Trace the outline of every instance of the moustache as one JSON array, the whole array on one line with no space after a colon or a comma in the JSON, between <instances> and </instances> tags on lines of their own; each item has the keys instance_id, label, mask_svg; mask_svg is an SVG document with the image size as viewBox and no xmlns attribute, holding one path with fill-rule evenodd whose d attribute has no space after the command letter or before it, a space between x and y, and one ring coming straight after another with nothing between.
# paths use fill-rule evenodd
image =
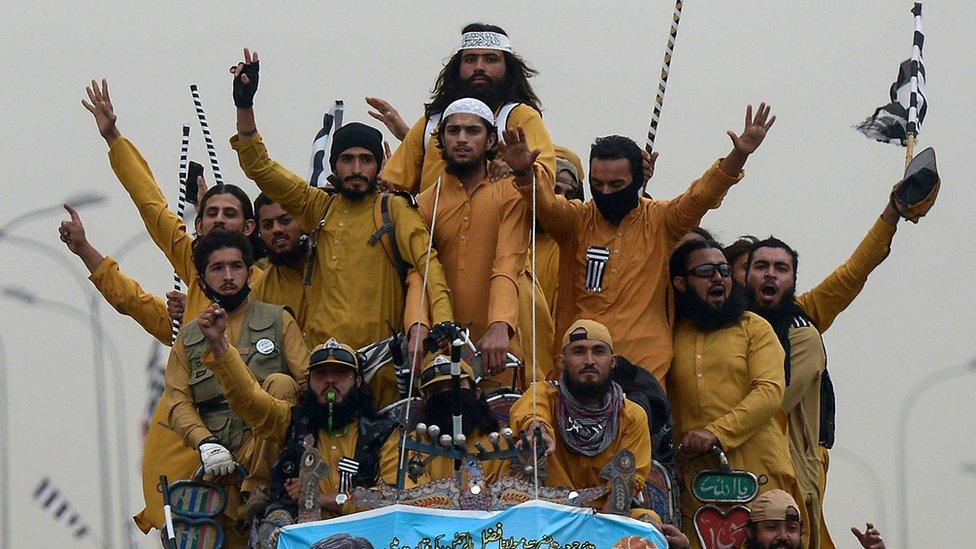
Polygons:
<instances>
[{"instance_id":1,"label":"moustache","mask_svg":"<svg viewBox=\"0 0 976 549\"><path fill-rule=\"evenodd\" d=\"M368 183L368 179L363 176L353 175L355 176L349 176L343 179L343 183L347 183L356 181L360 181L364 183Z\"/></svg>"}]
</instances>

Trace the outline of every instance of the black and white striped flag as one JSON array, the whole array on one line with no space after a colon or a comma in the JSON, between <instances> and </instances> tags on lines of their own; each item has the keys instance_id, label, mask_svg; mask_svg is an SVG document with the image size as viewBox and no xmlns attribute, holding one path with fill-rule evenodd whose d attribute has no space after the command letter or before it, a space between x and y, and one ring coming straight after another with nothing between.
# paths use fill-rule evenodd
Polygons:
<instances>
[{"instance_id":1,"label":"black and white striped flag","mask_svg":"<svg viewBox=\"0 0 976 549\"><path fill-rule=\"evenodd\" d=\"M311 174L309 178L309 184L313 187L323 188L328 186L327 179L331 172L331 168L328 162L328 149L331 132L342 125L344 106L343 100L336 100L333 105L323 117L323 127L316 135L313 141L313 151L311 163Z\"/></svg>"},{"instance_id":2,"label":"black and white striped flag","mask_svg":"<svg viewBox=\"0 0 976 549\"><path fill-rule=\"evenodd\" d=\"M72 529L75 538L84 538L89 532L89 528L81 519L79 515L61 493L48 478L44 477L35 490L34 499L43 510L51 515L54 519Z\"/></svg>"},{"instance_id":3,"label":"black and white striped flag","mask_svg":"<svg viewBox=\"0 0 976 549\"><path fill-rule=\"evenodd\" d=\"M147 390L148 394L143 425L143 437L148 430L157 405L162 395L164 388L165 365L162 350L162 346L158 341L154 341L147 364L146 369L148 384Z\"/></svg>"},{"instance_id":4,"label":"black and white striped flag","mask_svg":"<svg viewBox=\"0 0 976 549\"><path fill-rule=\"evenodd\" d=\"M882 142L907 146L908 135L917 135L920 126L927 112L927 102L924 92L926 76L922 55L924 39L921 18L921 3L915 3L912 11L915 22L912 56L901 63L896 81L892 85L889 92L891 103L878 108L870 117L855 127L867 137Z\"/></svg>"},{"instance_id":5,"label":"black and white striped flag","mask_svg":"<svg viewBox=\"0 0 976 549\"><path fill-rule=\"evenodd\" d=\"M354 479L358 471L360 465L358 461L345 457L341 457L337 465L340 476L340 480L339 493L349 493L354 487Z\"/></svg>"},{"instance_id":6,"label":"black and white striped flag","mask_svg":"<svg viewBox=\"0 0 976 549\"><path fill-rule=\"evenodd\" d=\"M584 285L586 291L593 292L601 292L603 279L606 265L610 255L610 249L602 247L589 246L586 253L587 262Z\"/></svg>"}]
</instances>

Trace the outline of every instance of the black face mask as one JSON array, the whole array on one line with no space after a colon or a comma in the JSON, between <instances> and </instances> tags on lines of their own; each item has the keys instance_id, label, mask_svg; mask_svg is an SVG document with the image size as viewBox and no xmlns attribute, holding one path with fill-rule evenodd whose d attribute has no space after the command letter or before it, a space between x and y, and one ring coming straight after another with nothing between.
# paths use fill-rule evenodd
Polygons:
<instances>
[{"instance_id":1,"label":"black face mask","mask_svg":"<svg viewBox=\"0 0 976 549\"><path fill-rule=\"evenodd\" d=\"M240 307L246 300L251 290L249 285L245 284L239 291L234 294L228 296L222 295L215 291L204 282L203 289L205 296L229 313Z\"/></svg>"},{"instance_id":2,"label":"black face mask","mask_svg":"<svg viewBox=\"0 0 976 549\"><path fill-rule=\"evenodd\" d=\"M489 432L491 424L490 413L485 404L477 395L474 389L462 388L461 394L462 432L469 437L475 429L489 427L483 432ZM426 399L425 410L425 418L428 425L437 425L441 428L441 432L451 434L453 430L453 408L451 391L445 391L435 394ZM494 430L498 430L496 425Z\"/></svg>"},{"instance_id":3,"label":"black face mask","mask_svg":"<svg viewBox=\"0 0 976 549\"><path fill-rule=\"evenodd\" d=\"M639 191L643 184L639 179L619 191L607 194L598 190L591 183L590 187L593 200L597 208L606 221L614 226L618 226L625 217L638 205L639 199Z\"/></svg>"}]
</instances>

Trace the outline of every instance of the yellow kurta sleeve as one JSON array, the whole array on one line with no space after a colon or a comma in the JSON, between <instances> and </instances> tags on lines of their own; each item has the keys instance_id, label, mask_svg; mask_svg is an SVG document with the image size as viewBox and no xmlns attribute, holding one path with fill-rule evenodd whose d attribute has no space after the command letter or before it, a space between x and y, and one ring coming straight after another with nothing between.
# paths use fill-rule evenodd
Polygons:
<instances>
[{"instance_id":1,"label":"yellow kurta sleeve","mask_svg":"<svg viewBox=\"0 0 976 549\"><path fill-rule=\"evenodd\" d=\"M670 240L676 242L689 231L699 225L702 218L708 210L718 208L730 187L744 177L744 171L733 177L726 174L719 167L721 160L717 160L700 178L693 183L686 192L671 200L668 204L664 218L664 223L670 236Z\"/></svg>"},{"instance_id":2,"label":"yellow kurta sleeve","mask_svg":"<svg viewBox=\"0 0 976 549\"><path fill-rule=\"evenodd\" d=\"M489 283L487 323L504 322L509 326L510 333L514 333L518 323L519 300L518 281L519 275L525 268L527 251L529 243L530 220L524 203L517 192L502 193L503 201L499 210L500 217L494 257ZM497 185L515 185L507 181L499 181Z\"/></svg>"},{"instance_id":3,"label":"yellow kurta sleeve","mask_svg":"<svg viewBox=\"0 0 976 549\"><path fill-rule=\"evenodd\" d=\"M298 323L288 311L282 311L282 330L285 359L289 372L303 391L307 386L307 375L310 353Z\"/></svg>"},{"instance_id":4,"label":"yellow kurta sleeve","mask_svg":"<svg viewBox=\"0 0 976 549\"><path fill-rule=\"evenodd\" d=\"M704 428L716 436L725 452L733 451L760 429L764 427L780 408L783 401L785 382L783 366L785 354L773 330L766 321L753 315L747 325L749 340L747 359L751 390L739 403L726 413L713 421Z\"/></svg>"},{"instance_id":5,"label":"yellow kurta sleeve","mask_svg":"<svg viewBox=\"0 0 976 549\"><path fill-rule=\"evenodd\" d=\"M230 347L220 358L215 358L209 349L204 353L202 360L205 366L215 374L231 409L251 427L256 436L278 442L284 441L291 418L291 403L273 397L262 389L234 347Z\"/></svg>"},{"instance_id":6,"label":"yellow kurta sleeve","mask_svg":"<svg viewBox=\"0 0 976 549\"><path fill-rule=\"evenodd\" d=\"M401 143L393 153L390 159L384 163L381 173L381 179L399 189L415 194L420 192L423 162L425 154L424 143L431 137L424 135L427 120L423 115L408 132Z\"/></svg>"},{"instance_id":7,"label":"yellow kurta sleeve","mask_svg":"<svg viewBox=\"0 0 976 549\"><path fill-rule=\"evenodd\" d=\"M584 203L576 200L567 200L563 197L555 194L551 178L545 176L537 164L534 171L534 184L536 195L536 214L544 230L558 242L566 243L575 235L578 221L586 207ZM532 195L532 186L516 186L526 203L527 208L531 213Z\"/></svg>"},{"instance_id":8,"label":"yellow kurta sleeve","mask_svg":"<svg viewBox=\"0 0 976 549\"><path fill-rule=\"evenodd\" d=\"M283 209L297 220L304 231L309 232L316 228L325 212L331 196L324 190L312 187L302 178L271 159L259 133L249 137L236 135L230 139L231 147L237 151L240 165L247 177L254 181L264 194L281 205Z\"/></svg>"},{"instance_id":9,"label":"yellow kurta sleeve","mask_svg":"<svg viewBox=\"0 0 976 549\"><path fill-rule=\"evenodd\" d=\"M837 315L847 308L863 288L869 275L890 254L890 246L896 227L886 222L879 217L848 260L834 271L815 287L797 298L798 304L813 321L821 333L825 332L832 324Z\"/></svg>"},{"instance_id":10,"label":"yellow kurta sleeve","mask_svg":"<svg viewBox=\"0 0 976 549\"><path fill-rule=\"evenodd\" d=\"M646 480L650 475L652 464L652 447L647 416L645 410L632 401L625 399L623 411L619 427L623 431L619 448L629 450L635 456L636 470L636 476L635 491L643 490Z\"/></svg>"},{"instance_id":11,"label":"yellow kurta sleeve","mask_svg":"<svg viewBox=\"0 0 976 549\"><path fill-rule=\"evenodd\" d=\"M509 415L511 428L517 433L527 429L533 422L537 423L553 437L559 436L555 428L555 419L550 408L550 401L554 396L557 389L547 382L540 381L532 384L512 406ZM533 391L537 392L533 398Z\"/></svg>"},{"instance_id":12,"label":"yellow kurta sleeve","mask_svg":"<svg viewBox=\"0 0 976 549\"><path fill-rule=\"evenodd\" d=\"M173 346L165 371L165 390L169 403L168 421L172 429L181 436L186 446L197 449L201 441L212 435L204 423L194 402L189 383L190 368L181 333Z\"/></svg>"},{"instance_id":13,"label":"yellow kurta sleeve","mask_svg":"<svg viewBox=\"0 0 976 549\"><path fill-rule=\"evenodd\" d=\"M165 255L181 279L188 284L195 284L196 273L192 256L192 241L182 220L169 208L147 163L135 147L123 136L113 142L108 153L112 168L139 211L150 237Z\"/></svg>"},{"instance_id":14,"label":"yellow kurta sleeve","mask_svg":"<svg viewBox=\"0 0 976 549\"><path fill-rule=\"evenodd\" d=\"M427 269L427 309L434 324L453 320L453 310L450 292L443 267L437 258L437 252L433 249L428 250L430 235L426 225L417 210L408 204L404 198L393 196L390 201L390 208L396 235L397 246L403 260L411 265L421 274L420 279L422 284L422 273ZM412 282L417 283L416 276ZM407 282L412 281L409 275ZM411 324L418 320L412 319Z\"/></svg>"},{"instance_id":15,"label":"yellow kurta sleeve","mask_svg":"<svg viewBox=\"0 0 976 549\"><path fill-rule=\"evenodd\" d=\"M404 319L404 329L408 331L414 324L420 324L431 328L431 322L429 312L429 304L425 297L423 300L423 309L421 305L423 290L423 278L422 273L418 272L415 268L410 268L407 274Z\"/></svg>"},{"instance_id":16,"label":"yellow kurta sleeve","mask_svg":"<svg viewBox=\"0 0 976 549\"><path fill-rule=\"evenodd\" d=\"M113 258L106 256L89 278L101 295L116 311L133 319L147 332L167 347L172 344L172 325L165 302L158 296L145 292L138 282L121 272L117 263Z\"/></svg>"},{"instance_id":17,"label":"yellow kurta sleeve","mask_svg":"<svg viewBox=\"0 0 976 549\"><path fill-rule=\"evenodd\" d=\"M826 357L819 332L813 327L793 328L789 334L791 350L790 355L790 384L786 386L782 409L788 414L796 407L807 394L812 384L818 380L826 365Z\"/></svg>"}]
</instances>

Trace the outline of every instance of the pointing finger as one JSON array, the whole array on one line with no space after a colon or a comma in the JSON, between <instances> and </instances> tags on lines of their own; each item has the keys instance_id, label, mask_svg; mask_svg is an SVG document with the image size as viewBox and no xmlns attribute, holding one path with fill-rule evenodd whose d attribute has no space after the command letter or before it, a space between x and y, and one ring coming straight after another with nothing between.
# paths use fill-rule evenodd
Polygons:
<instances>
[{"instance_id":1,"label":"pointing finger","mask_svg":"<svg viewBox=\"0 0 976 549\"><path fill-rule=\"evenodd\" d=\"M71 223L80 223L81 221L79 216L76 210L68 202L63 204L64 209L68 212L71 218Z\"/></svg>"}]
</instances>

